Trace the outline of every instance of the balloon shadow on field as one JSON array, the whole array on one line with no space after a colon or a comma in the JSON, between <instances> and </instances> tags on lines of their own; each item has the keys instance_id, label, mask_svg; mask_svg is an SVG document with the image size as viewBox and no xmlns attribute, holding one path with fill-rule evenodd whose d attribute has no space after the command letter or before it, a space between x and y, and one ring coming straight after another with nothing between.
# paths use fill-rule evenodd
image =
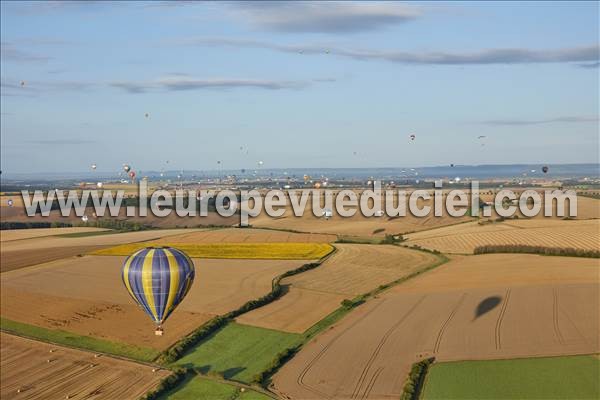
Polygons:
<instances>
[{"instance_id":1,"label":"balloon shadow on field","mask_svg":"<svg viewBox=\"0 0 600 400\"><path fill-rule=\"evenodd\" d=\"M502 299L500 296L491 296L486 298L479 303L475 311L474 320L494 309L496 307L501 303Z\"/></svg>"}]
</instances>

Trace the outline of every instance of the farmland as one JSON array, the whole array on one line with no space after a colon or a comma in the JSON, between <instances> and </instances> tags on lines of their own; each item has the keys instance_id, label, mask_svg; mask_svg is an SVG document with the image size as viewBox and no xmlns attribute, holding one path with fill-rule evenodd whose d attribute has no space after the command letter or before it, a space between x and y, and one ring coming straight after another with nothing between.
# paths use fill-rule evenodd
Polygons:
<instances>
[{"instance_id":1,"label":"farmland","mask_svg":"<svg viewBox=\"0 0 600 400\"><path fill-rule=\"evenodd\" d=\"M199 258L228 259L252 259L275 260L310 260L319 259L330 253L333 249L329 244L317 243L205 243L201 244L179 243L172 243L173 246L183 251L191 257ZM139 243L122 245L106 249L97 250L93 254L98 255L123 256L131 254L138 250L148 246L161 246L161 244L152 242ZM172 244L168 241L164 246Z\"/></svg>"},{"instance_id":2,"label":"farmland","mask_svg":"<svg viewBox=\"0 0 600 400\"><path fill-rule=\"evenodd\" d=\"M0 276L2 287L0 310L2 317L19 322L50 329L57 329L109 340L160 349L164 348L212 317L236 309L246 302L264 295L271 290L271 282L274 277L302 265L305 261L289 260L195 260L198 278L185 300L165 325L165 334L161 337L153 336L154 325L147 317L131 300L121 281L120 272L124 257L108 256L86 256L55 261L41 265L4 273Z\"/></svg>"},{"instance_id":3,"label":"farmland","mask_svg":"<svg viewBox=\"0 0 600 400\"><path fill-rule=\"evenodd\" d=\"M483 255L459 258L396 287L361 306L342 320L310 342L274 376L274 390L283 395L295 398L349 397L376 398L400 396L406 375L413 362L434 355L438 361L505 358L592 353L600 351L598 336L599 301L588 301L600 298L597 260L523 255Z\"/></svg>"},{"instance_id":4,"label":"farmland","mask_svg":"<svg viewBox=\"0 0 600 400\"><path fill-rule=\"evenodd\" d=\"M422 398L427 400L442 399L500 399L504 398L535 399L545 398L560 399L596 399L600 397L600 382L598 378L600 371L600 359L596 356L583 355L579 356L483 361L460 361L435 364L429 371Z\"/></svg>"},{"instance_id":5,"label":"farmland","mask_svg":"<svg viewBox=\"0 0 600 400\"><path fill-rule=\"evenodd\" d=\"M165 394L161 399L180 400L194 399L201 400L224 399L255 400L268 400L270 397L262 393L245 388L236 386L219 381L208 379L196 376L187 380L182 386Z\"/></svg>"},{"instance_id":6,"label":"farmland","mask_svg":"<svg viewBox=\"0 0 600 400\"><path fill-rule=\"evenodd\" d=\"M35 341L1 333L0 396L4 399L90 398L104 399L127 398L137 398L157 384L159 380L170 373L165 370L152 371L152 367L112 358L108 356L95 357L94 353L90 353Z\"/></svg>"},{"instance_id":7,"label":"farmland","mask_svg":"<svg viewBox=\"0 0 600 400\"><path fill-rule=\"evenodd\" d=\"M301 335L299 335L230 323L207 340L199 345L177 361L177 365L192 367L204 373L215 372L221 375L225 378L248 383L252 381L257 374L267 368L278 353L297 343Z\"/></svg>"},{"instance_id":8,"label":"farmland","mask_svg":"<svg viewBox=\"0 0 600 400\"><path fill-rule=\"evenodd\" d=\"M3 272L52 261L84 254L105 247L113 246L125 243L131 243L156 239L167 236L190 232L182 229L174 229L172 230L156 230L133 232L106 234L95 236L69 237L52 236L36 237L25 239L4 241L0 243L2 258L1 268ZM57 232L55 229L49 232ZM25 229L21 231L29 231Z\"/></svg>"},{"instance_id":9,"label":"farmland","mask_svg":"<svg viewBox=\"0 0 600 400\"><path fill-rule=\"evenodd\" d=\"M286 285L289 291L286 295L272 303L243 315L236 320L241 323L292 332L301 333L339 307L342 300L349 299L405 276L437 261L434 255L392 246L370 245L336 244L337 252L318 268L283 280L282 284Z\"/></svg>"},{"instance_id":10,"label":"farmland","mask_svg":"<svg viewBox=\"0 0 600 400\"><path fill-rule=\"evenodd\" d=\"M426 248L452 254L472 254L476 247L491 245L522 245L559 248L568 248L590 250L600 250L600 220L533 220L513 220L482 225L475 222L414 233L407 236L407 245L416 245Z\"/></svg>"}]
</instances>

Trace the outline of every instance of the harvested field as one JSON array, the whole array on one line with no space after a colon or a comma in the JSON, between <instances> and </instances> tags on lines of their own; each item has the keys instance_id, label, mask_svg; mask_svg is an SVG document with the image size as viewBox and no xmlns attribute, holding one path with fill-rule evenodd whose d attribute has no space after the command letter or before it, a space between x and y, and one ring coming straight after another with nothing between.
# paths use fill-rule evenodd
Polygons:
<instances>
[{"instance_id":1,"label":"harvested field","mask_svg":"<svg viewBox=\"0 0 600 400\"><path fill-rule=\"evenodd\" d=\"M281 231L261 229L253 229L225 228L224 229L208 230L173 236L154 242L158 244L201 243L299 243L328 243L333 242L338 238L334 235L302 233L296 233Z\"/></svg>"},{"instance_id":2,"label":"harvested field","mask_svg":"<svg viewBox=\"0 0 600 400\"><path fill-rule=\"evenodd\" d=\"M152 367L105 356L96 357L91 353L43 343L2 333L0 337L1 341L0 395L2 399L54 399L75 398L113 399L137 399L160 382L170 372L162 369L152 373Z\"/></svg>"},{"instance_id":3,"label":"harvested field","mask_svg":"<svg viewBox=\"0 0 600 400\"><path fill-rule=\"evenodd\" d=\"M381 285L391 282L436 262L438 258L429 254L395 246L336 244L337 252L320 266L315 269L284 279L281 284L288 285L289 292L274 302L238 317L237 322L296 333L303 332L340 306L341 300L371 291Z\"/></svg>"},{"instance_id":4,"label":"harvested field","mask_svg":"<svg viewBox=\"0 0 600 400\"><path fill-rule=\"evenodd\" d=\"M310 260L319 259L330 253L333 249L332 245L321 243L203 243L199 244L183 243L177 243L171 244L166 239L164 245L176 247L183 251L191 257L216 259L248 259L281 260ZM127 244L105 249L95 251L94 255L128 255L147 246L160 246L161 244L154 242Z\"/></svg>"},{"instance_id":5,"label":"harvested field","mask_svg":"<svg viewBox=\"0 0 600 400\"><path fill-rule=\"evenodd\" d=\"M248 301L266 294L271 290L271 282L274 277L302 265L305 261L282 260L278 261L228 260L195 260L197 278L186 298L165 324L165 334L161 337L154 336L154 324L133 302L122 284L120 272L125 257L99 256L87 256L78 258L67 259L4 273L0 277L2 290L0 309L2 317L15 321L51 329L60 329L85 335L158 349L163 349L213 316L236 309Z\"/></svg>"},{"instance_id":6,"label":"harvested field","mask_svg":"<svg viewBox=\"0 0 600 400\"><path fill-rule=\"evenodd\" d=\"M87 253L105 247L121 244L150 240L183 233L189 233L191 230L181 229L172 230L154 230L122 233L106 234L95 236L71 237L61 237L51 236L9 241L0 242L1 271L3 272L51 261ZM69 230L78 228L65 228Z\"/></svg>"},{"instance_id":7,"label":"harvested field","mask_svg":"<svg viewBox=\"0 0 600 400\"><path fill-rule=\"evenodd\" d=\"M438 361L507 358L596 353L600 351L600 271L597 260L591 259L495 254L459 258L394 288L361 306L331 328L310 342L276 374L273 380L275 391L291 398L367 398L378 399L399 397L407 374L413 362L434 355Z\"/></svg>"},{"instance_id":8,"label":"harvested field","mask_svg":"<svg viewBox=\"0 0 600 400\"><path fill-rule=\"evenodd\" d=\"M525 220L520 219L486 224L470 223L430 230L425 232L419 232L408 235L406 245L418 245L425 248L438 250L445 253L456 254L472 254L476 247L488 245L522 245L561 248L569 248L589 250L600 250L600 220L543 220L539 219Z\"/></svg>"},{"instance_id":9,"label":"harvested field","mask_svg":"<svg viewBox=\"0 0 600 400\"><path fill-rule=\"evenodd\" d=\"M29 239L39 237L81 233L92 232L99 232L106 231L108 229L91 227L68 227L64 228L45 228L27 229L5 230L0 231L0 241L5 242L14 240Z\"/></svg>"}]
</instances>

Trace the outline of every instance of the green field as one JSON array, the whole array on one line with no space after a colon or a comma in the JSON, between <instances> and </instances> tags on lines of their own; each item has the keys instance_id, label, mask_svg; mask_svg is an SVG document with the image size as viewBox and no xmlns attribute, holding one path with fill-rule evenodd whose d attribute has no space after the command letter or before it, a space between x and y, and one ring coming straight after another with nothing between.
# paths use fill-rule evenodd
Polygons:
<instances>
[{"instance_id":1,"label":"green field","mask_svg":"<svg viewBox=\"0 0 600 400\"><path fill-rule=\"evenodd\" d=\"M192 399L197 400L227 400L231 399L248 400L268 400L270 397L252 390L246 389L242 392L241 389L236 386L196 376L186 380L182 385L160 397L161 400L188 400Z\"/></svg>"},{"instance_id":2,"label":"green field","mask_svg":"<svg viewBox=\"0 0 600 400\"><path fill-rule=\"evenodd\" d=\"M196 346L188 353L176 362L177 366L191 367L203 373L214 372L222 374L224 378L249 383L260 372L266 369L278 353L297 343L301 339L301 335L260 328L233 323L229 323L227 326Z\"/></svg>"},{"instance_id":3,"label":"green field","mask_svg":"<svg viewBox=\"0 0 600 400\"><path fill-rule=\"evenodd\" d=\"M149 362L156 358L159 352L158 350L146 348L84 336L69 332L60 330L52 330L31 325L21 323L3 318L0 318L0 326L3 331L30 338L61 345L121 356L137 360Z\"/></svg>"},{"instance_id":4,"label":"green field","mask_svg":"<svg viewBox=\"0 0 600 400\"><path fill-rule=\"evenodd\" d=\"M427 400L442 399L600 399L600 358L596 355L589 356L576 356L480 361L451 362L434 364L427 376L422 398Z\"/></svg>"}]
</instances>

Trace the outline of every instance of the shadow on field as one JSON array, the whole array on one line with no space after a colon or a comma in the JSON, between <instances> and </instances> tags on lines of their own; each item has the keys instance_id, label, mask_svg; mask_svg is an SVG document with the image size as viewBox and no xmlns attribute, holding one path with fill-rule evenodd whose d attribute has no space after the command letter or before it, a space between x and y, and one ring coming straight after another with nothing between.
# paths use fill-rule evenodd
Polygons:
<instances>
[{"instance_id":1,"label":"shadow on field","mask_svg":"<svg viewBox=\"0 0 600 400\"><path fill-rule=\"evenodd\" d=\"M500 296L491 296L481 301L478 305L475 311L475 315L474 320L487 313L492 310L500 304L502 299Z\"/></svg>"}]
</instances>

